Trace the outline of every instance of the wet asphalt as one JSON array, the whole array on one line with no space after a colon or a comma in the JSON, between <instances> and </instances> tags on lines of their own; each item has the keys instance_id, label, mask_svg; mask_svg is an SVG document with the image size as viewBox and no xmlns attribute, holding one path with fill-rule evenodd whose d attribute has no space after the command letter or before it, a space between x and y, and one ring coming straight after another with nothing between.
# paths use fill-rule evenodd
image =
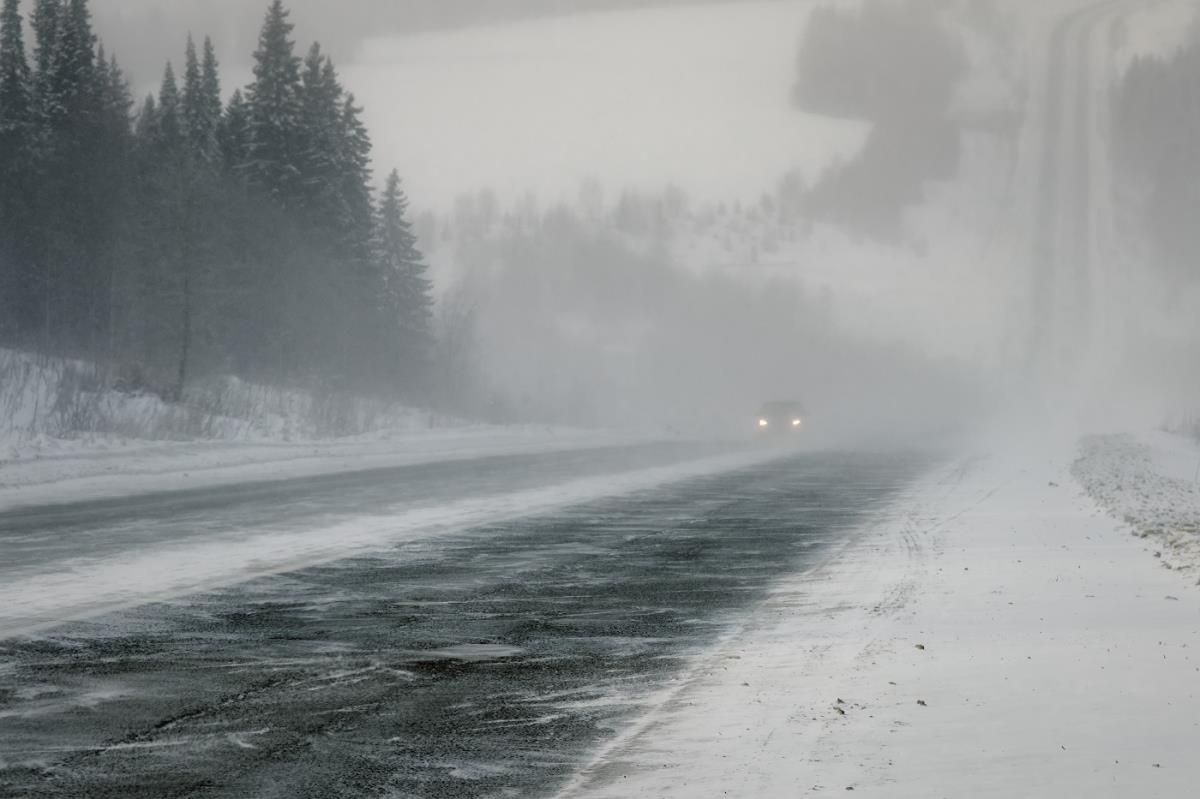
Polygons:
<instances>
[{"instance_id":1,"label":"wet asphalt","mask_svg":"<svg viewBox=\"0 0 1200 799\"><path fill-rule=\"evenodd\" d=\"M490 797L551 795L583 760L681 672L690 658L739 621L776 579L814 565L931 462L923 454L794 454L767 464L431 540L407 542L386 552L254 580L234 587L71 624L44 635L0 641L0 797ZM504 460L485 459L444 472L429 466L308 485L297 493L309 504L280 510L277 490L231 498L228 504L278 523L312 524L349 508L400 502L420 479L456 491L473 468L482 480ZM216 524L204 503L187 510L176 502L111 504L104 525L139 531L158 513L163 525ZM58 533L46 510L38 520L25 515L26 531L50 541L90 535L78 511L60 517L76 526ZM546 473L562 473L563 464L543 455Z\"/></svg>"}]
</instances>

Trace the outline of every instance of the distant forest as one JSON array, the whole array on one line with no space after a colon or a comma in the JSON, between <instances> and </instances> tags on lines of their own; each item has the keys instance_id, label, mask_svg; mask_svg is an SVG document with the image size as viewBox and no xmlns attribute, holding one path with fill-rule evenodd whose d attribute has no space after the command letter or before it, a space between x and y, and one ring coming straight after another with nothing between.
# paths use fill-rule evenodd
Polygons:
<instances>
[{"instance_id":1,"label":"distant forest","mask_svg":"<svg viewBox=\"0 0 1200 799\"><path fill-rule=\"evenodd\" d=\"M21 0L4 0L0 20L0 345L95 360L118 388L177 398L195 375L218 372L295 385L327 384L390 396L419 397L426 388L431 352L431 290L398 175L391 173L380 196L373 192L371 142L352 94L340 83L334 64L315 43L302 58L296 53L288 11L279 0L269 6L253 56L254 81L223 103L218 60L210 41L187 41L179 71L168 63L158 92L135 104L124 72L94 35L88 0L34 0L23 10ZM27 11L34 41L26 45L23 15Z\"/></svg>"},{"instance_id":2,"label":"distant forest","mask_svg":"<svg viewBox=\"0 0 1200 799\"><path fill-rule=\"evenodd\" d=\"M1155 262L1176 287L1200 278L1195 255L1200 249L1200 136L1200 29L1194 25L1186 46L1172 55L1140 57L1132 64L1120 84L1114 106L1115 150L1137 223L1149 234Z\"/></svg>"},{"instance_id":3,"label":"distant forest","mask_svg":"<svg viewBox=\"0 0 1200 799\"><path fill-rule=\"evenodd\" d=\"M960 158L960 130L948 113L955 88L966 72L967 62L959 41L942 25L939 6L920 0L905 0L893 3L875 3L849 9L825 5L814 10L800 44L793 100L798 107L813 113L870 121L871 131L859 157L826 173L810 191L806 210L813 218L831 220L883 239L902 239L903 209L922 200L926 182L953 177Z\"/></svg>"}]
</instances>

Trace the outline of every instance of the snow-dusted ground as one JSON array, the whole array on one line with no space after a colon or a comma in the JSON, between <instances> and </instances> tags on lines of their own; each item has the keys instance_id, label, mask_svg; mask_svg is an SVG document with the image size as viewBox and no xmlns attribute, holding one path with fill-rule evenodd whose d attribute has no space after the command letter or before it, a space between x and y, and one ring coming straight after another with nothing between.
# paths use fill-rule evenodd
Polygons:
<instances>
[{"instance_id":1,"label":"snow-dusted ground","mask_svg":"<svg viewBox=\"0 0 1200 799\"><path fill-rule=\"evenodd\" d=\"M217 379L191 387L181 403L168 403L152 393L135 394L106 388L90 364L0 349L0 511L18 507L337 473L488 456L537 453L628 444L665 437L656 431L599 431L532 425L495 426L467 422L411 407L347 396L322 397L309 392L251 384L232 378ZM330 428L354 433L332 434Z\"/></svg>"},{"instance_id":2,"label":"snow-dusted ground","mask_svg":"<svg viewBox=\"0 0 1200 799\"><path fill-rule=\"evenodd\" d=\"M1073 473L1094 499L1114 516L1125 521L1136 535L1151 544L1163 566L1187 576L1189 581L1195 582L1200 566L1200 448L1195 439L1163 432L1153 434L1092 436L1083 442L1080 458L1074 464Z\"/></svg>"},{"instance_id":3,"label":"snow-dusted ground","mask_svg":"<svg viewBox=\"0 0 1200 799\"><path fill-rule=\"evenodd\" d=\"M742 628L705 654L654 710L614 740L561 795L575 797L843 796L847 790L886 797L1190 796L1200 779L1193 746L1200 732L1200 600L1190 582L1161 568L1123 524L1106 516L1072 479L1073 441L1052 448L1044 441L960 461L928 478L817 570L782 581Z\"/></svg>"}]
</instances>

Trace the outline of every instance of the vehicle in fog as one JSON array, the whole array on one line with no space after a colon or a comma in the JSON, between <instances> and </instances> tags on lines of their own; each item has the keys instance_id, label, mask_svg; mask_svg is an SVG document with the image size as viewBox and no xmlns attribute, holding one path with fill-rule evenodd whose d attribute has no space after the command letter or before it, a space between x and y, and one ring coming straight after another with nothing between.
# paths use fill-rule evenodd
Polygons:
<instances>
[{"instance_id":1,"label":"vehicle in fog","mask_svg":"<svg viewBox=\"0 0 1200 799\"><path fill-rule=\"evenodd\" d=\"M792 400L766 402L761 408L757 416L757 429L761 435L791 435L800 433L805 429L806 417L803 406L799 402Z\"/></svg>"}]
</instances>

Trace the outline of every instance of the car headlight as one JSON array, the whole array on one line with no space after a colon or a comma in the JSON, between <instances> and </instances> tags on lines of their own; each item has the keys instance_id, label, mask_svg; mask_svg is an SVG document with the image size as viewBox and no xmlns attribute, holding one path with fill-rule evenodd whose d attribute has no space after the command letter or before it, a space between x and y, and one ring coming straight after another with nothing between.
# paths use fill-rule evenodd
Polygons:
<instances>
[{"instance_id":1,"label":"car headlight","mask_svg":"<svg viewBox=\"0 0 1200 799\"><path fill-rule=\"evenodd\" d=\"M802 426L802 420L800 419L795 419L792 421L792 425L794 428L798 428Z\"/></svg>"},{"instance_id":2,"label":"car headlight","mask_svg":"<svg viewBox=\"0 0 1200 799\"><path fill-rule=\"evenodd\" d=\"M760 419L758 422L758 426L761 428L765 428L769 426L768 420L764 419Z\"/></svg>"}]
</instances>

